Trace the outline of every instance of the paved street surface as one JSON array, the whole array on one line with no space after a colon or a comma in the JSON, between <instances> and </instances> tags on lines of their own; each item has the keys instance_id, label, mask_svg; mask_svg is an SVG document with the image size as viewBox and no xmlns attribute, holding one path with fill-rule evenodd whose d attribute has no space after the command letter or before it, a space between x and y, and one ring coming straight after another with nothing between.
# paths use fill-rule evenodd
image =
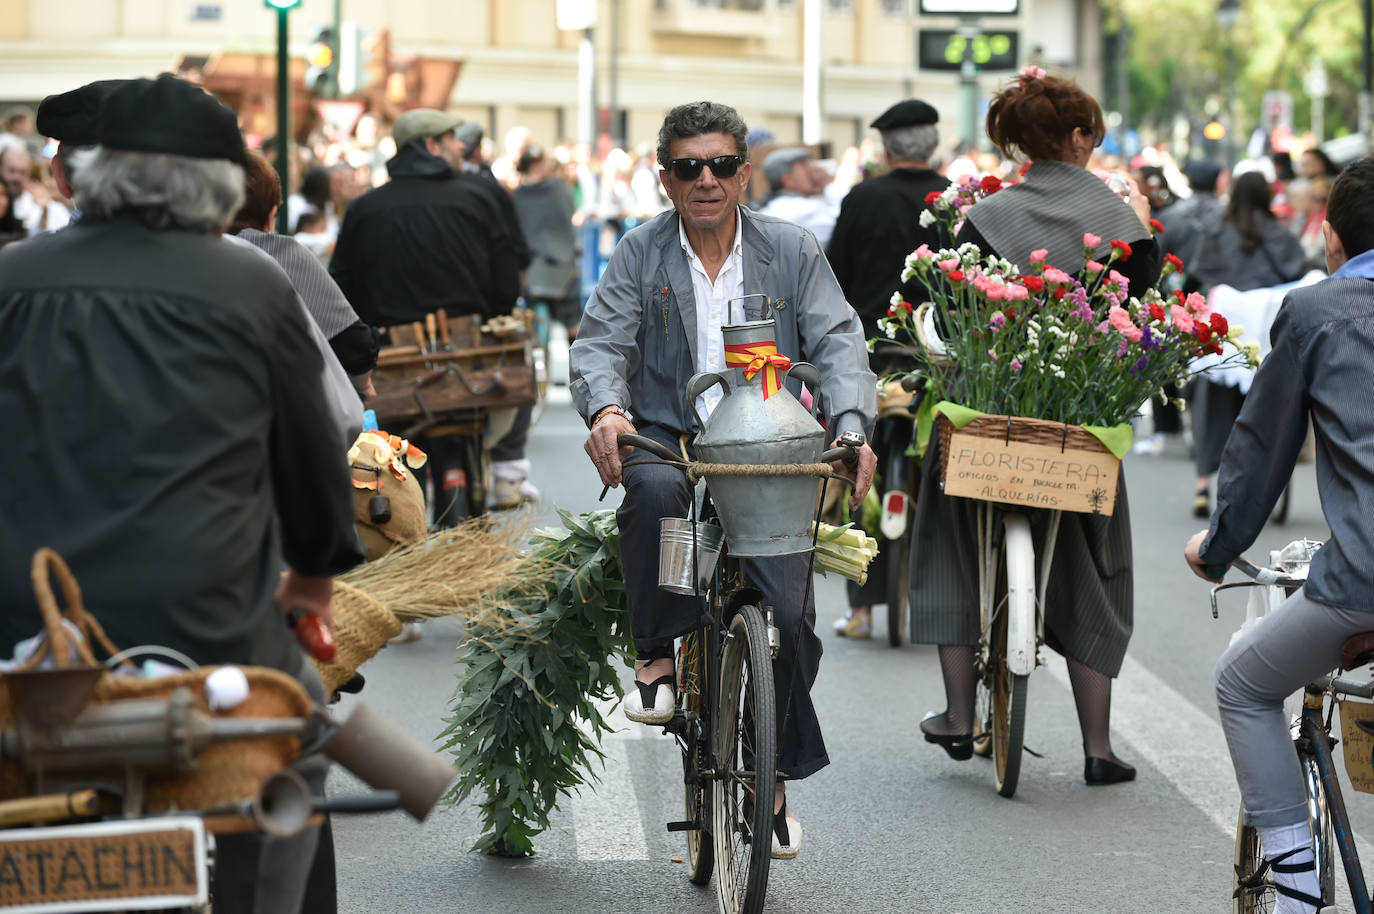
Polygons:
<instances>
[{"instance_id":1,"label":"paved street surface","mask_svg":"<svg viewBox=\"0 0 1374 914\"><path fill-rule=\"evenodd\" d=\"M817 578L818 612L826 650L815 697L833 764L788 794L806 832L800 858L774 862L766 909L777 914L836 912L1228 912L1237 796L1212 697L1211 670L1243 615L1243 598L1233 598L1216 622L1208 611L1207 586L1188 574L1181 557L1183 543L1202 523L1190 517L1193 472L1180 444L1163 456L1127 458L1136 560L1136 633L1115 693L1113 738L1118 754L1140 768L1137 782L1109 787L1085 787L1079 734L1063 661L1056 655L1030 678L1026 745L1044 757L1026 757L1016 798L997 797L988 761L955 762L921 740L915 725L925 711L944 705L936 652L929 646L888 647L881 621L872 641L846 641L831 635L830 623L845 611L842 581ZM599 785L562 805L554 829L536 839L540 854L524 862L490 858L468 852L480 829L475 807L438 810L421 826L399 815L335 820L343 914L406 912L715 912L714 890L692 887L680 862L684 841L663 824L681 817L680 765L672 739L622 720L623 730L609 740L607 766ZM421 641L389 647L366 666L366 699L422 739L436 736L456 680L459 625L430 623ZM552 504L579 511L595 508L600 486L580 447L586 432L560 388L530 438L535 481L546 496L538 522L554 519ZM1299 466L1288 524L1269 530L1249 555L1257 560L1298 535L1324 536L1311 464ZM1349 798L1359 831L1374 836L1374 801L1358 793ZM347 791L350 779L338 774L331 789Z\"/></svg>"}]
</instances>

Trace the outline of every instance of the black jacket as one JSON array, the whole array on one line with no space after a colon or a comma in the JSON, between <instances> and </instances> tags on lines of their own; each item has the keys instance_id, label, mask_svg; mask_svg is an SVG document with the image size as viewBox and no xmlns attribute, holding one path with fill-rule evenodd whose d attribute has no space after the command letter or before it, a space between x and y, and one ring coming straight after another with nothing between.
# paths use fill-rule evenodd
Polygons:
<instances>
[{"instance_id":1,"label":"black jacket","mask_svg":"<svg viewBox=\"0 0 1374 914\"><path fill-rule=\"evenodd\" d=\"M38 546L51 546L69 562L85 594L86 603L119 648L155 643L180 650L199 663L264 662L254 643L273 625L279 641L290 637L272 602L283 560L305 576L335 575L359 561L347 464L323 399L321 357L287 278L258 255L213 237L148 229L134 220L84 224L0 250L0 422L9 442L8 476L0 492L0 655L9 656L15 643L42 628L28 576L30 559Z\"/></svg>"},{"instance_id":2,"label":"black jacket","mask_svg":"<svg viewBox=\"0 0 1374 914\"><path fill-rule=\"evenodd\" d=\"M330 272L363 321L377 327L413 322L441 308L453 316L476 314L485 317L511 312L519 293L518 251L496 202L472 180L459 178L443 159L429 155L418 142L409 144L387 163L391 181L355 200L347 210L330 264Z\"/></svg>"},{"instance_id":3,"label":"black jacket","mask_svg":"<svg viewBox=\"0 0 1374 914\"><path fill-rule=\"evenodd\" d=\"M899 290L915 305L929 297L920 281L901 282L906 257L923 242L937 249L941 244L937 227L923 228L918 224L927 194L947 189L949 181L930 169L902 168L854 186L843 199L837 221L825 253L849 303L861 317L868 338L880 335L875 322L886 315L893 292Z\"/></svg>"}]
</instances>

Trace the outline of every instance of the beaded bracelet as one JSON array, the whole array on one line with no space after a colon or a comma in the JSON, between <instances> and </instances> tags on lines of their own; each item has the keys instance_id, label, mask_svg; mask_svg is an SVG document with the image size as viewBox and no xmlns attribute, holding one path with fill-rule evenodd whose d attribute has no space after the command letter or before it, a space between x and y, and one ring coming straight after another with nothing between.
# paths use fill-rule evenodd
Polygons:
<instances>
[{"instance_id":1,"label":"beaded bracelet","mask_svg":"<svg viewBox=\"0 0 1374 914\"><path fill-rule=\"evenodd\" d=\"M591 427L593 430L607 415L618 415L627 421L633 423L628 413L618 405L613 405L603 408L594 418Z\"/></svg>"}]
</instances>

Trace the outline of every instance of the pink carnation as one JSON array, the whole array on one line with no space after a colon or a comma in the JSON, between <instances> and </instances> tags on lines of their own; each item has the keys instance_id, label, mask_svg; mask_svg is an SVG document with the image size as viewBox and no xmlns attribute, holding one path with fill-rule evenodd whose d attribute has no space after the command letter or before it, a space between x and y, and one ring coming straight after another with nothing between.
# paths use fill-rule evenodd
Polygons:
<instances>
[{"instance_id":1,"label":"pink carnation","mask_svg":"<svg viewBox=\"0 0 1374 914\"><path fill-rule=\"evenodd\" d=\"M1086 264L1086 269L1092 273L1099 274L1103 271L1104 265L1096 261L1089 260Z\"/></svg>"},{"instance_id":2,"label":"pink carnation","mask_svg":"<svg viewBox=\"0 0 1374 914\"><path fill-rule=\"evenodd\" d=\"M1197 292L1193 292L1187 296L1186 303L1187 309L1191 312L1195 319L1205 322L1210 321L1211 313L1209 302L1204 296Z\"/></svg>"},{"instance_id":3,"label":"pink carnation","mask_svg":"<svg viewBox=\"0 0 1374 914\"><path fill-rule=\"evenodd\" d=\"M1108 320L1112 327L1118 331L1132 343L1139 342L1143 335L1142 329L1135 325L1127 311L1119 307L1114 307L1109 310Z\"/></svg>"},{"instance_id":4,"label":"pink carnation","mask_svg":"<svg viewBox=\"0 0 1374 914\"><path fill-rule=\"evenodd\" d=\"M957 258L949 258L947 259L936 262L936 266L940 269L947 272L957 268L960 264L960 260Z\"/></svg>"},{"instance_id":5,"label":"pink carnation","mask_svg":"<svg viewBox=\"0 0 1374 914\"><path fill-rule=\"evenodd\" d=\"M994 361L998 361L998 355L992 348L987 351L988 356Z\"/></svg>"},{"instance_id":6,"label":"pink carnation","mask_svg":"<svg viewBox=\"0 0 1374 914\"><path fill-rule=\"evenodd\" d=\"M1179 330L1184 333L1192 333L1194 328L1194 321L1185 308L1177 304L1172 304L1169 309L1173 325Z\"/></svg>"},{"instance_id":7,"label":"pink carnation","mask_svg":"<svg viewBox=\"0 0 1374 914\"><path fill-rule=\"evenodd\" d=\"M1116 283L1121 291L1128 291L1129 285L1129 280L1122 274L1115 270L1110 270L1108 276L1109 282Z\"/></svg>"},{"instance_id":8,"label":"pink carnation","mask_svg":"<svg viewBox=\"0 0 1374 914\"><path fill-rule=\"evenodd\" d=\"M1044 262L1048 254L1047 249L1037 249L1030 252L1029 259L1032 264Z\"/></svg>"},{"instance_id":9,"label":"pink carnation","mask_svg":"<svg viewBox=\"0 0 1374 914\"><path fill-rule=\"evenodd\" d=\"M1086 232L1083 236L1083 243L1085 248L1095 251L1101 244L1101 237Z\"/></svg>"},{"instance_id":10,"label":"pink carnation","mask_svg":"<svg viewBox=\"0 0 1374 914\"><path fill-rule=\"evenodd\" d=\"M1024 285L1013 283L1005 285L1005 296L1006 300L1026 300L1029 296L1029 292Z\"/></svg>"},{"instance_id":11,"label":"pink carnation","mask_svg":"<svg viewBox=\"0 0 1374 914\"><path fill-rule=\"evenodd\" d=\"M1072 278L1066 273L1054 267L1047 267L1043 272L1042 276L1045 281L1064 284L1070 283Z\"/></svg>"},{"instance_id":12,"label":"pink carnation","mask_svg":"<svg viewBox=\"0 0 1374 914\"><path fill-rule=\"evenodd\" d=\"M927 259L933 256L928 244L922 243L912 254L911 256L921 260Z\"/></svg>"}]
</instances>

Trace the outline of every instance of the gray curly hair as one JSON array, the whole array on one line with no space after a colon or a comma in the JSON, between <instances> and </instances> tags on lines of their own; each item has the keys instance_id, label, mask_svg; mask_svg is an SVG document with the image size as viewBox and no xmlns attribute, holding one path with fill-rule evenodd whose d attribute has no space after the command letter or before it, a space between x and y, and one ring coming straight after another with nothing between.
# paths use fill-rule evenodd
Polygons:
<instances>
[{"instance_id":1,"label":"gray curly hair","mask_svg":"<svg viewBox=\"0 0 1374 914\"><path fill-rule=\"evenodd\" d=\"M730 135L734 140L738 155L747 159L748 151L747 137L749 128L736 110L730 106L707 101L678 105L669 111L659 131L656 155L659 164L666 169L670 160L670 147L673 140L686 139L711 133L722 133Z\"/></svg>"},{"instance_id":2,"label":"gray curly hair","mask_svg":"<svg viewBox=\"0 0 1374 914\"><path fill-rule=\"evenodd\" d=\"M108 221L121 212L133 212L145 225L155 230L181 230L210 235L224 230L244 203L246 183L242 167L229 161L109 149L97 147L79 151L73 157L73 188L83 220Z\"/></svg>"}]
</instances>

